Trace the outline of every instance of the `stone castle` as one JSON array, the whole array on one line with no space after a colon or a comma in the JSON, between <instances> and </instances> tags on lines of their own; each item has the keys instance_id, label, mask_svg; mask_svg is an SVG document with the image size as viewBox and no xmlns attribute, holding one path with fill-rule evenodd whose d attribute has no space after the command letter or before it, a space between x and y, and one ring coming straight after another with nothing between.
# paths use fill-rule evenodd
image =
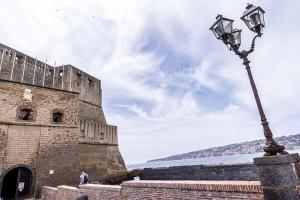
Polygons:
<instances>
[{"instance_id":1,"label":"stone castle","mask_svg":"<svg viewBox=\"0 0 300 200\"><path fill-rule=\"evenodd\" d=\"M102 108L102 98L101 81L71 65L66 65L54 67L22 53L0 43L0 167L0 187L1 197L7 198L24 197L32 196L37 193L42 185L56 186L64 184L69 185L77 185L79 181L79 175L82 170L88 172L90 181L101 181L108 175L120 170L126 170L124 162L118 148L117 126L107 124Z\"/></svg>"}]
</instances>

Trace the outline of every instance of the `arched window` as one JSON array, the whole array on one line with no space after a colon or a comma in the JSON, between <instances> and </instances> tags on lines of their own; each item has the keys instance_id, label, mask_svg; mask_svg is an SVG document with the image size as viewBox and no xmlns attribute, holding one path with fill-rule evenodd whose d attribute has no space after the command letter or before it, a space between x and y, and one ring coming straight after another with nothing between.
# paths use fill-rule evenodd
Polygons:
<instances>
[{"instance_id":1,"label":"arched window","mask_svg":"<svg viewBox=\"0 0 300 200\"><path fill-rule=\"evenodd\" d=\"M100 134L100 140L104 140L104 133L102 131Z\"/></svg>"},{"instance_id":2,"label":"arched window","mask_svg":"<svg viewBox=\"0 0 300 200\"><path fill-rule=\"evenodd\" d=\"M32 122L33 118L33 110L30 108L23 108L19 110L18 117L19 120L25 120L29 121L31 120Z\"/></svg>"},{"instance_id":3,"label":"arched window","mask_svg":"<svg viewBox=\"0 0 300 200\"><path fill-rule=\"evenodd\" d=\"M55 123L62 123L63 121L63 114L60 112L54 112L52 117L52 121Z\"/></svg>"}]
</instances>

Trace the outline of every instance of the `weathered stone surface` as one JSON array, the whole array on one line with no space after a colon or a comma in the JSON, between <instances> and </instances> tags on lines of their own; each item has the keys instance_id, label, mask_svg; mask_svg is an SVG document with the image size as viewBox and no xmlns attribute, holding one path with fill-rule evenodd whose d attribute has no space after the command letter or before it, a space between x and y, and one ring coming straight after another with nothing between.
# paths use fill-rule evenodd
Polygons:
<instances>
[{"instance_id":1,"label":"weathered stone surface","mask_svg":"<svg viewBox=\"0 0 300 200\"><path fill-rule=\"evenodd\" d=\"M233 165L198 165L182 166L159 168L145 168L141 176L141 179L146 180L246 180L244 181L250 180L252 181L259 180L257 168L252 164L235 164Z\"/></svg>"},{"instance_id":2,"label":"weathered stone surface","mask_svg":"<svg viewBox=\"0 0 300 200\"><path fill-rule=\"evenodd\" d=\"M178 199L190 199L188 200L197 199L211 199L215 200L228 199L240 200L244 199L251 200L262 200L263 196L259 182L233 181L130 181L122 183L121 195L123 199Z\"/></svg>"},{"instance_id":3,"label":"weathered stone surface","mask_svg":"<svg viewBox=\"0 0 300 200\"><path fill-rule=\"evenodd\" d=\"M117 127L107 124L102 108L102 98L101 81L82 71L70 65L53 67L4 45L0 44L0 53L4 52L0 74L0 176L0 189L3 179L3 175L15 167L21 166L30 168L34 174L33 184L37 190L43 185L55 186L63 184L78 185L80 170L88 171L90 180L103 180L111 171L126 170L125 165L118 148ZM24 120L23 109L31 110L28 120ZM53 120L53 114L58 112L62 115L59 122Z\"/></svg>"},{"instance_id":4,"label":"weathered stone surface","mask_svg":"<svg viewBox=\"0 0 300 200\"><path fill-rule=\"evenodd\" d=\"M57 189L57 195L56 200L75 200L76 198L80 193L79 189L74 187L66 186L62 185L64 186L58 186Z\"/></svg>"},{"instance_id":5,"label":"weathered stone surface","mask_svg":"<svg viewBox=\"0 0 300 200\"><path fill-rule=\"evenodd\" d=\"M297 191L297 186L299 183L299 178L297 174L296 170L294 170L294 162L299 162L299 154L290 154L286 155L281 155L266 157L255 158L253 163L257 164L261 185L263 189L264 195L265 200L300 200L299 195Z\"/></svg>"},{"instance_id":6,"label":"weathered stone surface","mask_svg":"<svg viewBox=\"0 0 300 200\"><path fill-rule=\"evenodd\" d=\"M295 154L280 155L274 156L270 156L260 157L254 158L254 162L256 166L265 165L287 164L299 162L300 161L300 157L298 153L293 153Z\"/></svg>"},{"instance_id":7,"label":"weathered stone surface","mask_svg":"<svg viewBox=\"0 0 300 200\"><path fill-rule=\"evenodd\" d=\"M128 182L123 182L121 186L98 185L92 184L81 185L79 188L80 192L88 195L90 200L133 200L148 199L163 200L167 199L171 200L202 200L206 199L215 200L263 200L263 194L259 182L239 181L126 181ZM63 195L63 189L67 190L66 191L64 196L66 200L74 196L74 192L78 190L75 188L60 188L61 191L58 197ZM46 193L50 190L42 190ZM50 196L46 194L41 194L44 196ZM52 196L52 191L50 191Z\"/></svg>"},{"instance_id":8,"label":"weathered stone surface","mask_svg":"<svg viewBox=\"0 0 300 200\"><path fill-rule=\"evenodd\" d=\"M126 170L120 171L115 171L115 172L108 175L103 182L105 184L120 184L125 181L133 180L133 178L141 175L142 171L143 170L137 169L130 171L124 171Z\"/></svg>"},{"instance_id":9,"label":"weathered stone surface","mask_svg":"<svg viewBox=\"0 0 300 200\"><path fill-rule=\"evenodd\" d=\"M55 187L44 186L42 187L41 198L43 200L56 200L57 198L57 188Z\"/></svg>"},{"instance_id":10,"label":"weathered stone surface","mask_svg":"<svg viewBox=\"0 0 300 200\"><path fill-rule=\"evenodd\" d=\"M284 164L282 165L278 165L262 166L258 166L259 176L263 186L265 187L269 187L288 188L293 188L293 189L298 185L298 181L296 176L291 165Z\"/></svg>"},{"instance_id":11,"label":"weathered stone surface","mask_svg":"<svg viewBox=\"0 0 300 200\"><path fill-rule=\"evenodd\" d=\"M290 189L283 189L277 190L279 189L274 189L264 188L263 190L264 196L264 200L300 200L299 194L296 190Z\"/></svg>"},{"instance_id":12,"label":"weathered stone surface","mask_svg":"<svg viewBox=\"0 0 300 200\"><path fill-rule=\"evenodd\" d=\"M117 185L103 185L89 184L85 184L87 185L82 185L79 187L80 191L81 192L87 195L88 195L89 200L120 200L121 198L120 199L121 186Z\"/></svg>"}]
</instances>

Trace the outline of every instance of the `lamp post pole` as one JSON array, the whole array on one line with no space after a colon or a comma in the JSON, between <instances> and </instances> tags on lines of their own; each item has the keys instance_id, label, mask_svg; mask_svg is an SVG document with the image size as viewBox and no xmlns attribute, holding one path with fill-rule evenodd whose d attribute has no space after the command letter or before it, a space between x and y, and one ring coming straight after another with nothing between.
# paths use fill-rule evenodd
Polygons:
<instances>
[{"instance_id":1,"label":"lamp post pole","mask_svg":"<svg viewBox=\"0 0 300 200\"><path fill-rule=\"evenodd\" d=\"M263 148L265 152L264 156L271 156L279 154L288 154L285 150L284 152L285 147L283 145L279 145L273 138L272 132L270 128L262 106L255 83L252 74L250 67L250 62L247 56L254 51L255 43L256 38L261 37L264 26L264 15L265 11L259 7L254 6L251 4L247 4L246 10L241 18L246 24L250 30L256 33L256 35L252 41L251 47L247 52L246 50L238 51L241 43L241 30L233 28L233 24L234 20L226 18L219 14L216 19L217 20L210 29L214 34L218 40L220 40L231 50L243 60L243 65L245 65L255 99L260 116L266 142Z\"/></svg>"},{"instance_id":2,"label":"lamp post pole","mask_svg":"<svg viewBox=\"0 0 300 200\"><path fill-rule=\"evenodd\" d=\"M273 135L268 122L262 106L258 92L256 87L250 67L250 60L248 59L248 55L254 51L255 41L256 37L258 36L260 37L261 35L257 35L253 40L253 42L250 50L249 51L245 51L239 52L238 50L234 50L237 55L242 59L243 59L243 66L244 64L247 71L250 82L251 87L254 95L258 110L260 115L261 121L261 123L263 127L264 137L266 138L266 142L263 148L265 152L264 156L268 156L277 155L277 153L284 154L288 154L285 150L284 152L285 147L283 145L279 145L273 138Z\"/></svg>"}]
</instances>

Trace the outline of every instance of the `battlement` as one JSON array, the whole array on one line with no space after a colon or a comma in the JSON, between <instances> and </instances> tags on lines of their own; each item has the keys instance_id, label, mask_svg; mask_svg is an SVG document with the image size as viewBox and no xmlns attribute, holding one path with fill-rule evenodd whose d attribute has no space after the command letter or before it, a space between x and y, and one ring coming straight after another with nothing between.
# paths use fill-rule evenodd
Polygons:
<instances>
[{"instance_id":1,"label":"battlement","mask_svg":"<svg viewBox=\"0 0 300 200\"><path fill-rule=\"evenodd\" d=\"M101 81L94 77L71 65L53 66L29 56L14 49L0 43L0 79L15 82L32 85L53 89L57 89L72 92L78 92L81 100L98 106L102 106L101 87Z\"/></svg>"}]
</instances>

